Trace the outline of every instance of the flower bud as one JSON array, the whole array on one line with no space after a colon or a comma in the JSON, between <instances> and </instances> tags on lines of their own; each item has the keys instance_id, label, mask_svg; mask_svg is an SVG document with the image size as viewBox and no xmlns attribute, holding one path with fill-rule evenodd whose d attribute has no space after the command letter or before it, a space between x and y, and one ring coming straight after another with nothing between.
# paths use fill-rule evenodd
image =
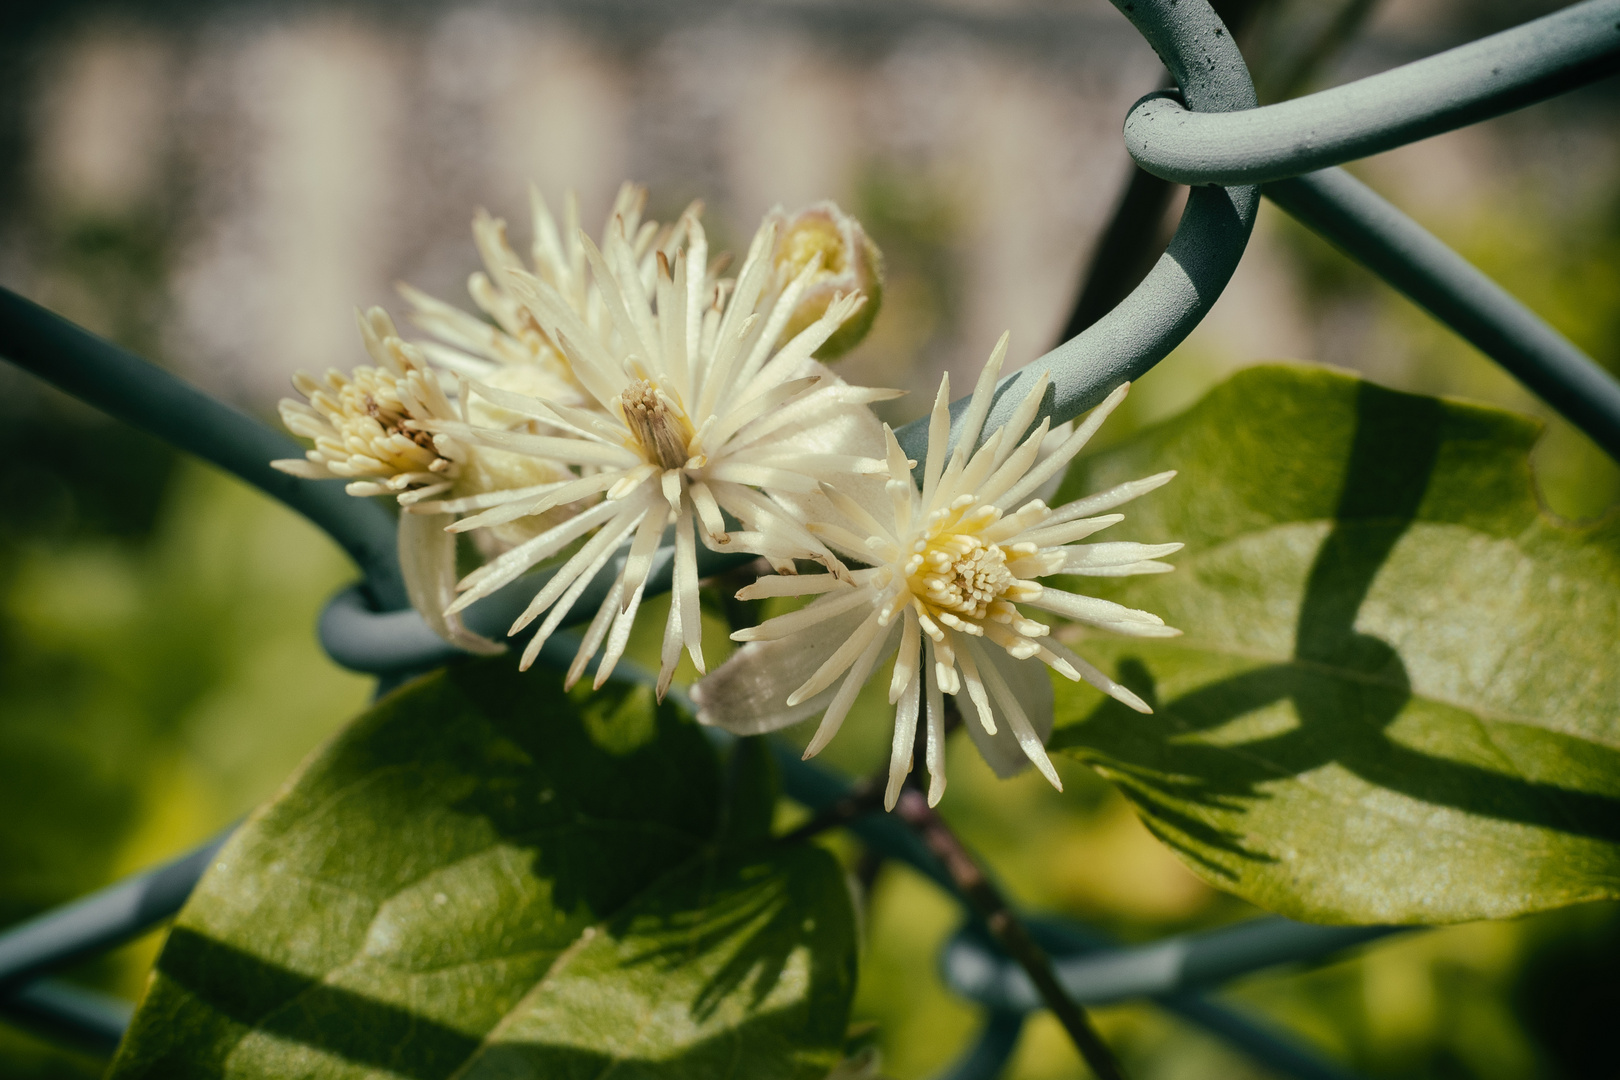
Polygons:
<instances>
[{"instance_id":1,"label":"flower bud","mask_svg":"<svg viewBox=\"0 0 1620 1080\"><path fill-rule=\"evenodd\" d=\"M774 261L780 283L784 285L800 274L819 255L821 264L795 309L778 342L780 347L822 316L836 295L860 292L867 300L814 354L817 359L830 362L848 352L866 336L876 316L882 300L883 268L881 253L856 220L831 201L823 201L802 209L781 223Z\"/></svg>"}]
</instances>

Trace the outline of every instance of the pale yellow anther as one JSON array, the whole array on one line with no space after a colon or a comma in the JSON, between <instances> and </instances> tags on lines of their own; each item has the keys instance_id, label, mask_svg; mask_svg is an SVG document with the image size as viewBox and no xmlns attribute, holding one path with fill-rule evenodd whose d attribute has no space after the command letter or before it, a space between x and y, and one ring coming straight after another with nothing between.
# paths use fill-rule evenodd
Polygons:
<instances>
[{"instance_id":1,"label":"pale yellow anther","mask_svg":"<svg viewBox=\"0 0 1620 1080\"><path fill-rule=\"evenodd\" d=\"M669 398L645 379L631 381L619 397L626 425L630 430L638 446L649 462L667 470L683 468L691 455L689 449L694 434L691 425Z\"/></svg>"}]
</instances>

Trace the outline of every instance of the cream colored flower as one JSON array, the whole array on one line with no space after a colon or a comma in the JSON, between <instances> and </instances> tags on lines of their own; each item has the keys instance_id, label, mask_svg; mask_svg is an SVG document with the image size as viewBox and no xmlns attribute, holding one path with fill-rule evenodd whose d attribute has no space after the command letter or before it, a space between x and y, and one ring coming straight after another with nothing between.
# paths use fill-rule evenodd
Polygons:
<instances>
[{"instance_id":1,"label":"cream colored flower","mask_svg":"<svg viewBox=\"0 0 1620 1080\"><path fill-rule=\"evenodd\" d=\"M358 318L365 347L377 366L361 366L346 376L335 369L319 380L302 371L292 381L307 400L283 399L279 407L284 424L294 434L314 441L304 458L272 461L275 469L308 479L348 479L346 491L353 496L394 495L405 508L502 467L492 457L449 436L430 431L425 424L461 415L444 393L439 376L414 347L400 340L387 313L375 307ZM427 517L403 513L398 540L402 572L411 602L433 629L450 642L476 653L499 652L502 647L467 630L458 618L443 612L453 596L455 542L442 531L450 519L437 514ZM507 455L507 466L522 469L531 484L560 471L541 465L529 465Z\"/></svg>"},{"instance_id":2,"label":"cream colored flower","mask_svg":"<svg viewBox=\"0 0 1620 1080\"><path fill-rule=\"evenodd\" d=\"M839 295L808 326L778 347L780 337L821 268L816 254L791 278L775 269L776 223L769 219L757 234L735 282L711 280L705 232L693 207L659 245L643 249L646 226L616 218L600 250L582 235L577 239L589 272L559 282L509 266L504 282L546 339L560 350L588 399L583 407L505 390L483 381L471 383L473 398L531 421L548 432L540 435L437 420L433 429L475 446L506 450L572 466L578 478L560 487L510 491L491 497L489 508L454 525L457 530L491 528L582 499L601 496L600 502L504 553L463 579L453 613L499 589L536 564L583 540L511 628L514 634L545 615L523 656L527 666L593 580L627 541L629 553L587 630L568 679L576 681L590 657L606 644L596 683L606 679L621 656L666 529L673 527L673 593L661 657L659 692L666 690L683 647L702 672L696 545L762 554L786 572L796 557L817 558L840 574L843 565L798 519L809 508L823 506L822 483L881 473L882 430L864 405L894 394L846 386L810 358L863 304L860 295ZM581 295L598 298L583 314L577 302Z\"/></svg>"},{"instance_id":3,"label":"cream colored flower","mask_svg":"<svg viewBox=\"0 0 1620 1080\"><path fill-rule=\"evenodd\" d=\"M293 381L308 403L285 398L280 409L288 429L316 442L304 461L275 462L276 467L309 478L348 478L350 495L393 494L403 507L399 543L402 568L412 603L444 638L478 652L498 651L500 647L465 630L457 614L444 611L455 599L455 537L444 532L460 513L502 503L509 493L553 490L577 476L558 462L465 442L423 426L430 421L462 422L500 430L538 433L533 421L482 399L445 393L470 377L496 388L568 404L584 404L586 398L565 359L510 290L511 272L524 267L506 240L504 223L480 211L473 223L474 238L488 271L472 274L468 291L494 325L404 285L400 289L415 308L413 320L440 340L404 343L381 308L360 317L362 337L377 367L359 367L349 376L333 370L322 381L300 372ZM611 335L601 296L586 278L584 247L577 238L577 204L571 194L566 201L566 245L539 193L530 189L535 221L535 270L560 291L585 323ZM474 537L482 554L490 559L568 519L579 506L562 503L545 512L480 530ZM654 245L667 240L670 230L641 220L646 191L627 182L618 193L612 220L626 221L636 237L637 255L650 262Z\"/></svg>"},{"instance_id":4,"label":"cream colored flower","mask_svg":"<svg viewBox=\"0 0 1620 1080\"><path fill-rule=\"evenodd\" d=\"M436 376L417 350L400 340L388 315L378 307L357 318L366 349L378 366L361 366L347 377L334 368L320 381L304 371L294 374L293 384L308 401L281 400L279 413L290 432L315 442L304 458L271 462L280 471L311 479L342 478L350 481L345 490L356 496L395 494L408 503L449 489L467 453L452 437L437 438L419 422L457 416Z\"/></svg>"},{"instance_id":5,"label":"cream colored flower","mask_svg":"<svg viewBox=\"0 0 1620 1080\"><path fill-rule=\"evenodd\" d=\"M399 290L413 306L412 321L439 340L419 343L422 351L431 361L453 372L521 393L572 406L588 406L592 403L561 352L513 289L513 274L530 272L507 239L505 222L480 209L473 222L474 241L486 268L469 277L468 291L488 322L405 284ZM575 194L567 193L561 230L537 187L529 187L533 224L532 273L555 290L587 326L603 336L611 336L611 324L600 292L589 277ZM655 251L669 247L671 229L641 219L647 197L645 188L626 181L619 190L608 223L619 221L633 240L633 254L645 273L650 273Z\"/></svg>"},{"instance_id":6,"label":"cream colored flower","mask_svg":"<svg viewBox=\"0 0 1620 1080\"><path fill-rule=\"evenodd\" d=\"M973 451L992 400L1007 341L1004 335L981 375L948 462L945 448L951 433L949 379L943 379L932 413L921 492L913 482L912 468L886 425L890 505L878 515L833 489L825 489L840 519L810 523L809 529L849 560L871 564L842 574L763 578L738 593L739 598L818 595L809 606L731 635L749 644L692 689L701 720L744 735L772 730L825 711L805 756L817 754L835 734L872 670L891 653L896 653L888 700L897 707L886 802L891 809L910 770L917 725L924 716L931 805L944 793L944 695L957 695L967 728L988 762L1003 776L1032 761L1054 786L1062 786L1043 748L1052 723L1052 693L1046 666L1072 680L1083 679L1138 711L1150 711L1139 698L1066 648L1027 607L1128 635L1158 637L1179 634L1152 614L1046 585L1038 579L1059 574L1111 576L1168 571L1159 559L1182 544L1075 543L1123 519L1120 514L1099 514L1168 482L1169 471L1051 509L1032 495L1071 460L1127 392L1123 385L1087 417L1056 451L1037 461L1049 422L1031 427L1047 384L1039 377L1012 418Z\"/></svg>"}]
</instances>

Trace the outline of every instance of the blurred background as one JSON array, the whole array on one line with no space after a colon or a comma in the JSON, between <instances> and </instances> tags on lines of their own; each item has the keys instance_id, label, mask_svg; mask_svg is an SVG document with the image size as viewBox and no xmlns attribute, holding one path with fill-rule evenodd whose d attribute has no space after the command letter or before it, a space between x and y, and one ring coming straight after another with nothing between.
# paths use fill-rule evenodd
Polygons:
<instances>
[{"instance_id":1,"label":"blurred background","mask_svg":"<svg viewBox=\"0 0 1620 1080\"><path fill-rule=\"evenodd\" d=\"M890 284L873 335L840 366L849 379L915 391L887 408L896 422L921 414L941 372L969 380L1004 328L1020 364L1058 342L1132 172L1118 134L1127 107L1164 77L1150 50L1105 0L630 0L50 3L16 0L0 9L0 282L267 419L293 371L362 363L352 309L381 303L399 314L398 280L464 304L475 206L506 217L522 250L529 180L554 200L574 188L594 233L622 178L648 183L658 216L701 196L717 246L744 247L762 212L830 197L860 217L887 257ZM0 926L184 850L266 799L306 753L367 702L370 685L326 661L312 636L319 605L353 574L335 547L278 505L0 366ZM1412 936L1309 972L1268 972L1226 993L1371 1076L1512 1078L1617 1076L1607 1025L1619 1012L1620 916L1604 904ZM1500 281L1610 369L1620 366L1620 90L1614 81L1370 160L1354 171ZM1179 410L1239 366L1282 358L1341 365L1403 390L1464 395L1548 418L1533 464L1545 503L1570 518L1604 514L1620 495L1620 469L1480 355L1267 204L1237 277L1199 331L1137 388L1103 437L1112 440ZM1254 915L1184 871L1106 785L1070 768L1062 798L1036 778L998 783L972 754L955 754L947 812L1028 906L1081 917L1133 941ZM1553 10L1544 0L1261 0L1223 5L1268 100L1373 73ZM858 1021L870 1024L897 1080L930 1076L962 1045L976 1021L939 983L933 959L957 912L918 878L886 866L872 877ZM1103 1010L1099 1020L1136 1078L1258 1077L1247 1060L1146 1006ZM1099 262L1090 296L1127 287L1175 219L1171 190ZM0 1024L0 1077L92 1077L103 1064ZM1079 1065L1055 1023L1032 1023L1009 1075L1022 1080L1076 1076ZM156 935L71 973L81 983L135 997L159 942ZM851 725L824 758L863 773L885 756L886 725Z\"/></svg>"}]
</instances>

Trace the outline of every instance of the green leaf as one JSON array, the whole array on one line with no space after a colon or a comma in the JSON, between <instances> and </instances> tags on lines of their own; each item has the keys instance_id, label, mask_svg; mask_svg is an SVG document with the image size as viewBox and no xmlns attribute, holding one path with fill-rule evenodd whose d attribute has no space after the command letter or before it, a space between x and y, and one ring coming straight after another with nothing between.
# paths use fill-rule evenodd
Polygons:
<instances>
[{"instance_id":1,"label":"green leaf","mask_svg":"<svg viewBox=\"0 0 1620 1080\"><path fill-rule=\"evenodd\" d=\"M1398 393L1319 368L1265 367L1239 373L1184 414L1073 467L1060 500L1172 467L1182 472L1170 485L1128 508L1129 539L1187 542L1173 574L1127 579L1072 579L1070 587L1159 613L1186 636L1157 642L1090 636L1080 649L1156 707L1142 717L1088 689L1058 679L1056 748L1091 763L1132 797L1148 826L1208 880L1275 911L1314 921L1428 923L1506 916L1620 893L1620 519L1580 525L1552 519L1536 503L1526 454L1539 433L1535 422L1498 410Z\"/></svg>"},{"instance_id":2,"label":"green leaf","mask_svg":"<svg viewBox=\"0 0 1620 1080\"><path fill-rule=\"evenodd\" d=\"M700 731L641 687L564 690L550 671L516 672L507 657L458 665L418 680L360 717L234 835L181 913L111 1075L118 1077L450 1077L645 1078L822 1078L839 1058L854 985L854 918L840 868L824 850L762 843L759 822L734 823L753 843L721 842L723 790L715 754ZM728 814L769 814L769 800L733 801Z\"/></svg>"}]
</instances>

